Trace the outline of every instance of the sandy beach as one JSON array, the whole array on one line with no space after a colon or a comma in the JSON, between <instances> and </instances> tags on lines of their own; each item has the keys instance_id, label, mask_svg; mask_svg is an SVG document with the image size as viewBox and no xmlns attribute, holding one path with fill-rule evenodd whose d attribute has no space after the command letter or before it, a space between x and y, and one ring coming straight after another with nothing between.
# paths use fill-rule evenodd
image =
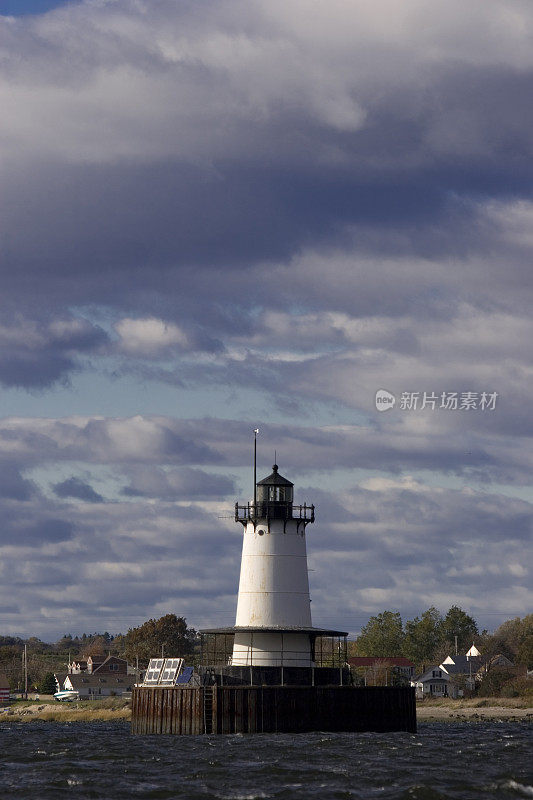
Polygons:
<instances>
[{"instance_id":1,"label":"sandy beach","mask_svg":"<svg viewBox=\"0 0 533 800\"><path fill-rule=\"evenodd\" d=\"M498 698L491 698L486 701L488 705L481 705L479 701L452 701L445 705L433 705L429 703L417 703L417 721L421 722L440 721L438 722L448 721L452 722L465 721L473 722L487 720L516 721L533 720L533 707L502 704Z\"/></svg>"},{"instance_id":2,"label":"sandy beach","mask_svg":"<svg viewBox=\"0 0 533 800\"><path fill-rule=\"evenodd\" d=\"M96 721L127 720L131 719L131 709L129 703L120 700L108 701L109 700L77 703L51 701L43 700L43 702L14 702L8 706L0 707L0 724L7 722L27 722L39 720L64 722L79 721Z\"/></svg>"},{"instance_id":3,"label":"sandy beach","mask_svg":"<svg viewBox=\"0 0 533 800\"><path fill-rule=\"evenodd\" d=\"M128 721L131 717L131 709L129 703L120 699L73 703L60 703L44 698L42 702L16 702L0 708L0 724L4 722L27 722L38 720L65 722L78 721L100 721L123 720ZM525 700L516 699L510 700L503 700L499 698L447 701L426 701L417 704L417 719L420 723L435 721L443 722L447 721L454 722L465 721L472 722L488 720L515 721L533 721L533 707Z\"/></svg>"}]
</instances>

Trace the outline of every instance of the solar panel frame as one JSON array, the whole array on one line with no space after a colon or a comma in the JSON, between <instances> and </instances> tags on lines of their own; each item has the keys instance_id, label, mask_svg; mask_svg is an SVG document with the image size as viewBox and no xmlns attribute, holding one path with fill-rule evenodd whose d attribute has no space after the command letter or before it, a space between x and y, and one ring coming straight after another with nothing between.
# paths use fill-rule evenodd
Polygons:
<instances>
[{"instance_id":1,"label":"solar panel frame","mask_svg":"<svg viewBox=\"0 0 533 800\"><path fill-rule=\"evenodd\" d=\"M159 685L171 686L175 685L178 676L183 665L184 659L182 658L166 658L158 680Z\"/></svg>"},{"instance_id":2,"label":"solar panel frame","mask_svg":"<svg viewBox=\"0 0 533 800\"><path fill-rule=\"evenodd\" d=\"M146 671L143 682L143 686L154 686L158 684L165 660L162 658L154 658L150 660L149 665Z\"/></svg>"}]
</instances>

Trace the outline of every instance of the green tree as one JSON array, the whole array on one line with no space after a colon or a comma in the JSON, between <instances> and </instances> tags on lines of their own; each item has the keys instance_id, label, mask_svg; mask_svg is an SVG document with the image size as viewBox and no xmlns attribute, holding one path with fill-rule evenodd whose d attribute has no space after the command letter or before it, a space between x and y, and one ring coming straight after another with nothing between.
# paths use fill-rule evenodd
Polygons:
<instances>
[{"instance_id":1,"label":"green tree","mask_svg":"<svg viewBox=\"0 0 533 800\"><path fill-rule=\"evenodd\" d=\"M188 627L185 619L174 614L168 614L156 620L150 619L139 627L130 629L124 638L125 647L124 652L127 659L133 662L137 656L141 663L147 663L149 659L160 656L163 647L164 655L168 657L176 657L188 655L193 651L196 637L196 631Z\"/></svg>"},{"instance_id":2,"label":"green tree","mask_svg":"<svg viewBox=\"0 0 533 800\"><path fill-rule=\"evenodd\" d=\"M454 653L455 643L455 638L457 635L457 646L460 653L466 652L471 645L474 639L479 633L476 621L459 607L454 604L448 611L442 623L442 640L450 651Z\"/></svg>"},{"instance_id":3,"label":"green tree","mask_svg":"<svg viewBox=\"0 0 533 800\"><path fill-rule=\"evenodd\" d=\"M370 617L369 622L362 629L356 643L356 648L359 655L379 657L396 656L402 653L404 636L401 617L399 612L385 611L376 616Z\"/></svg>"},{"instance_id":4,"label":"green tree","mask_svg":"<svg viewBox=\"0 0 533 800\"><path fill-rule=\"evenodd\" d=\"M39 692L43 694L54 694L57 689L55 678L53 672L47 672L40 683L39 688Z\"/></svg>"},{"instance_id":5,"label":"green tree","mask_svg":"<svg viewBox=\"0 0 533 800\"><path fill-rule=\"evenodd\" d=\"M403 647L403 654L418 665L430 663L433 659L443 639L443 617L436 607L431 607L419 617L406 621L405 626L405 637Z\"/></svg>"}]
</instances>

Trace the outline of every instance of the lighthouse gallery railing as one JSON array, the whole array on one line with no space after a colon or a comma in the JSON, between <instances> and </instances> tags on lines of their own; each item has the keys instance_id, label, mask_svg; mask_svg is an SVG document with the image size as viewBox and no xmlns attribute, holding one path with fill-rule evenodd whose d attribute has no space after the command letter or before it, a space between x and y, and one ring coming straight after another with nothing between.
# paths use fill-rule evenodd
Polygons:
<instances>
[{"instance_id":1,"label":"lighthouse gallery railing","mask_svg":"<svg viewBox=\"0 0 533 800\"><path fill-rule=\"evenodd\" d=\"M246 504L235 503L235 521L243 523L249 521L254 521L261 518L287 520L291 519L300 520L311 523L315 520L315 507L311 504L295 505L291 503L270 501L257 501L256 503L250 502Z\"/></svg>"}]
</instances>

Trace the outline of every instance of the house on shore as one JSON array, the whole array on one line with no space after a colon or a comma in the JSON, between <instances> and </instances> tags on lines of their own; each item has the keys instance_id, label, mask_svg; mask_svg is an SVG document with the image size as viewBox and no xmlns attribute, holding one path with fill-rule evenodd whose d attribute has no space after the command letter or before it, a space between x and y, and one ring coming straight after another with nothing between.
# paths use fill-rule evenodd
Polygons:
<instances>
[{"instance_id":1,"label":"house on shore","mask_svg":"<svg viewBox=\"0 0 533 800\"><path fill-rule=\"evenodd\" d=\"M129 674L129 668L127 660L113 655L103 656L88 656L87 659L73 660L68 666L68 674L104 674L125 675Z\"/></svg>"},{"instance_id":2,"label":"house on shore","mask_svg":"<svg viewBox=\"0 0 533 800\"><path fill-rule=\"evenodd\" d=\"M105 674L99 675L83 673L79 674L67 674L64 679L61 688L62 690L77 691L80 699L102 699L105 697L115 696L119 697L126 692L131 692L133 687L134 680L133 676Z\"/></svg>"},{"instance_id":3,"label":"house on shore","mask_svg":"<svg viewBox=\"0 0 533 800\"><path fill-rule=\"evenodd\" d=\"M428 696L457 698L464 696L465 692L475 692L476 686L493 667L505 668L511 671L515 668L513 664L504 654L499 654L485 660L481 653L474 645L463 655L451 655L447 657L438 665L433 665L411 681L411 686L415 686L417 699L421 699Z\"/></svg>"},{"instance_id":4,"label":"house on shore","mask_svg":"<svg viewBox=\"0 0 533 800\"><path fill-rule=\"evenodd\" d=\"M411 680L411 684L415 689L417 701L426 697L449 697L458 696L454 694L454 687L451 681L450 676L440 665L432 665L421 674Z\"/></svg>"},{"instance_id":5,"label":"house on shore","mask_svg":"<svg viewBox=\"0 0 533 800\"><path fill-rule=\"evenodd\" d=\"M125 692L130 692L135 681L135 671L129 667L127 660L111 655L103 656L95 656L84 659L73 660L68 666L68 673L56 673L55 677L58 691L65 690L78 692L81 699L96 699L111 696L120 696Z\"/></svg>"}]
</instances>

